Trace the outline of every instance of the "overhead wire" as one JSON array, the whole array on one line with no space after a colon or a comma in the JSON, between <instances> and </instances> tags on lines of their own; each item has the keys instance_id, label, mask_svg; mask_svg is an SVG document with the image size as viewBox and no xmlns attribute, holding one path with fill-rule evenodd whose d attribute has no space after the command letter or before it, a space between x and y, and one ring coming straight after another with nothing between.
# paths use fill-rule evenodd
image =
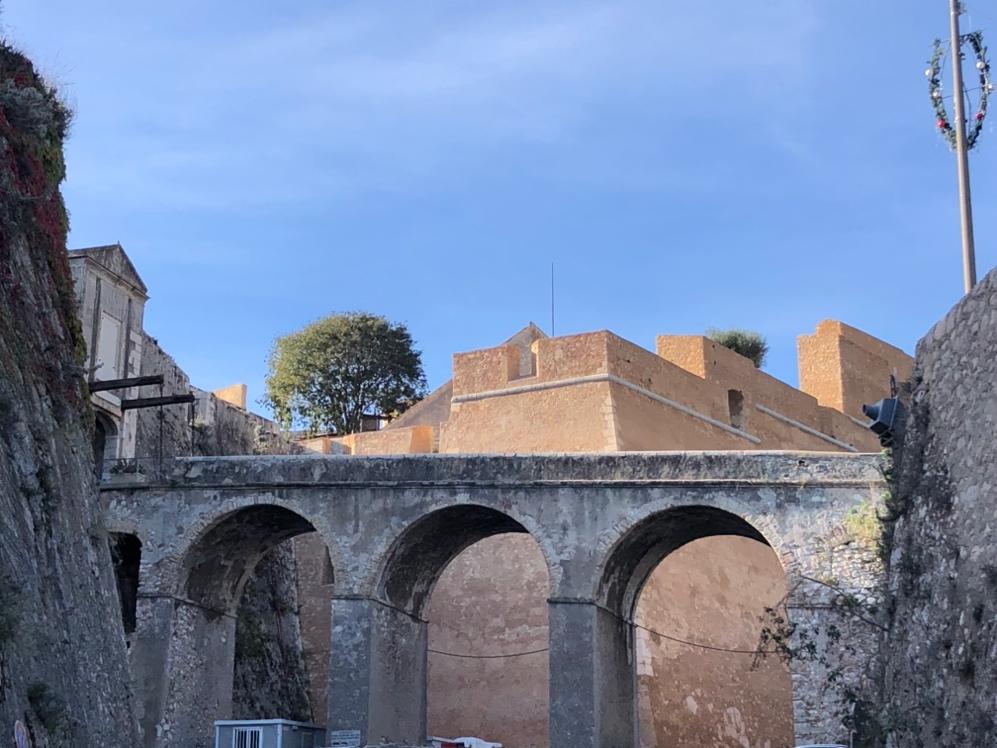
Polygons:
<instances>
[{"instance_id":1,"label":"overhead wire","mask_svg":"<svg viewBox=\"0 0 997 748\"><path fill-rule=\"evenodd\" d=\"M707 644L688 640L673 636L634 622L626 622L631 625L666 640L683 645L710 651L738 654L749 654L754 656L768 654L773 652L757 648L753 649L731 648ZM513 658L549 652L550 646L537 649L517 653L501 654L480 654L460 653L428 648L427 652L462 659L480 659L484 660Z\"/></svg>"}]
</instances>

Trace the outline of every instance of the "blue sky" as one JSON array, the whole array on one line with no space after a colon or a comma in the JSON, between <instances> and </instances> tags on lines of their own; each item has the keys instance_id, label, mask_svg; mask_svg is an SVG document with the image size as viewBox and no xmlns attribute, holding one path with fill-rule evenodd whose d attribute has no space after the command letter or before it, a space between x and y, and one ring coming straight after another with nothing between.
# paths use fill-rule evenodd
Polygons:
<instances>
[{"instance_id":1,"label":"blue sky","mask_svg":"<svg viewBox=\"0 0 997 748\"><path fill-rule=\"evenodd\" d=\"M3 30L64 92L77 114L67 152L69 177L64 189L72 220L71 247L122 242L151 289L145 325L202 388L246 381L253 400L261 396L270 341L330 312L363 308L407 323L421 350L431 386L448 379L451 353L496 344L531 320L549 329L549 264L556 264L556 334L608 329L650 349L656 333L698 333L711 326L743 326L764 332L771 345L769 373L796 384L795 337L832 316L908 349L962 294L954 157L934 129L924 72L933 37L947 33L947 3L852 0L547 2L364 2L179 0L169 3L56 0L1 0ZM980 276L997 264L997 135L989 124L971 159ZM997 9L971 2L965 28L982 27L997 48Z\"/></svg>"}]
</instances>

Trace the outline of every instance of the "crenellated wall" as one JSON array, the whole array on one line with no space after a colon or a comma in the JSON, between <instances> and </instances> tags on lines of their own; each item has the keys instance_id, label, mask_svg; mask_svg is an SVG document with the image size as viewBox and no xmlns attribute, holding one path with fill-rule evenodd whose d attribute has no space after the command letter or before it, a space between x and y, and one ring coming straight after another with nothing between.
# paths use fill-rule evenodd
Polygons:
<instances>
[{"instance_id":1,"label":"crenellated wall","mask_svg":"<svg viewBox=\"0 0 997 748\"><path fill-rule=\"evenodd\" d=\"M875 451L879 444L860 420L758 370L750 361L702 336L658 336L657 355L606 331L501 346L454 355L450 408L442 422L420 424L438 429L438 452L485 451L626 451L723 448L734 449L798 448L820 450ZM832 390L841 402L870 402L888 395L891 370L902 376L911 363L904 353L839 323L827 322L812 336L800 337L800 371L812 372L814 359L830 367L837 389L829 383L807 383L829 403ZM407 451L399 434L392 440L379 431L352 435L340 441L355 454ZM838 363L826 363L825 349L843 353ZM426 440L420 436L418 451L426 450Z\"/></svg>"},{"instance_id":2,"label":"crenellated wall","mask_svg":"<svg viewBox=\"0 0 997 748\"><path fill-rule=\"evenodd\" d=\"M898 382L906 381L912 373L913 361L908 354L862 331L835 320L825 320L818 325L814 334L799 336L798 343L800 388L817 399L819 403L854 418L863 419L862 405L883 398L884 385L893 374Z\"/></svg>"}]
</instances>

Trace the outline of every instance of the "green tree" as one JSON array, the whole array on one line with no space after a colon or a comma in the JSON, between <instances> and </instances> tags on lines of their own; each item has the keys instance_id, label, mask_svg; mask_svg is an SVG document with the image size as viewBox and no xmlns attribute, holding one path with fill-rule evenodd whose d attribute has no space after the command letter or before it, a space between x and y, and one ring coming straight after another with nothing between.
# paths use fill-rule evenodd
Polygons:
<instances>
[{"instance_id":1,"label":"green tree","mask_svg":"<svg viewBox=\"0 0 997 748\"><path fill-rule=\"evenodd\" d=\"M298 331L275 340L268 362L267 392L263 402L272 408L277 421L285 428L300 428L312 433L326 431L342 434L360 431L364 413L394 415L401 413L425 395L426 383L420 356L405 325L391 322L385 318L361 311L330 315Z\"/></svg>"},{"instance_id":2,"label":"green tree","mask_svg":"<svg viewBox=\"0 0 997 748\"><path fill-rule=\"evenodd\" d=\"M764 337L756 332L737 328L725 330L710 328L706 333L707 337L720 345L729 349L751 360L759 370L763 366L768 350L768 345Z\"/></svg>"}]
</instances>

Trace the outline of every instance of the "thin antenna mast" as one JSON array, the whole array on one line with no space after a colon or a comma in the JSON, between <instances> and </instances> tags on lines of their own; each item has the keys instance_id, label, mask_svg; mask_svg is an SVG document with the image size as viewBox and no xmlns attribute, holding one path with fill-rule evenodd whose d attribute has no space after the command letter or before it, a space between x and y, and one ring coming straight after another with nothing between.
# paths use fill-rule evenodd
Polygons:
<instances>
[{"instance_id":1,"label":"thin antenna mast","mask_svg":"<svg viewBox=\"0 0 997 748\"><path fill-rule=\"evenodd\" d=\"M550 331L551 337L555 337L554 326L554 319L555 321L554 312L554 263L552 260L551 265L551 280L550 301L551 305L550 314Z\"/></svg>"}]
</instances>

